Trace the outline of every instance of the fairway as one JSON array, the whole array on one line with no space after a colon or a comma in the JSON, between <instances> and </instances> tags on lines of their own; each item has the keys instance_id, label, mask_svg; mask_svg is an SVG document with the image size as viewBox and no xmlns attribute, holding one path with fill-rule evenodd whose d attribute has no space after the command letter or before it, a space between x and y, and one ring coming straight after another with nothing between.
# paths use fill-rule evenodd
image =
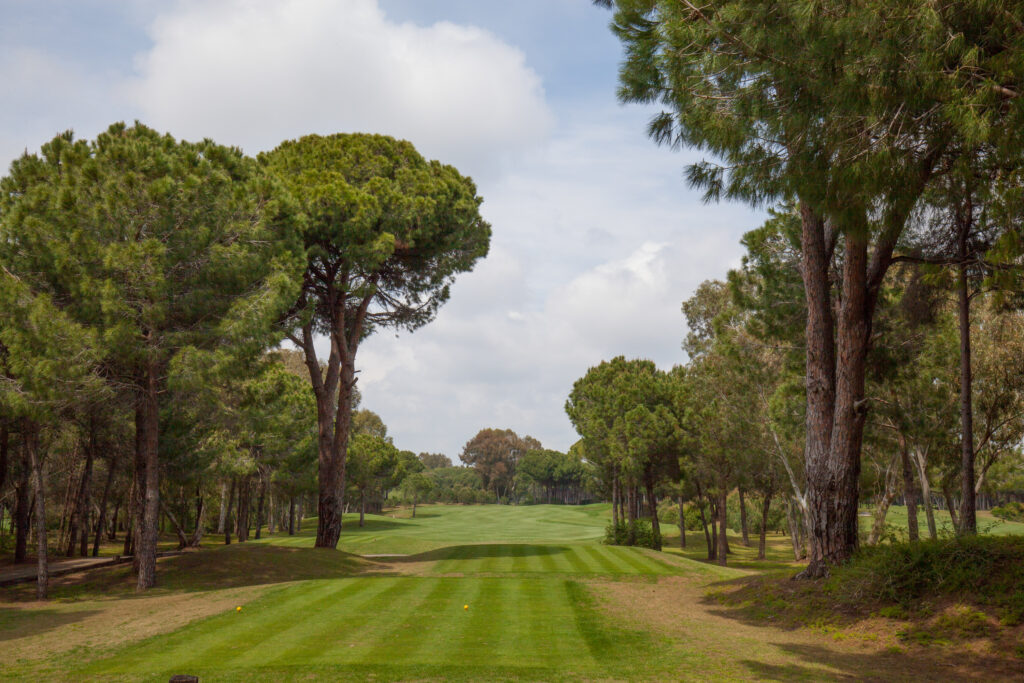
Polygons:
<instances>
[{"instance_id":1,"label":"fairway","mask_svg":"<svg viewBox=\"0 0 1024 683\"><path fill-rule=\"evenodd\" d=\"M250 543L216 547L161 561L161 584L152 596L135 596L128 567L58 587L60 599L41 608L11 603L0 608L0 636L9 652L3 680L165 681L173 674L198 674L203 681L355 680L669 680L822 679L847 675L906 679L939 665L919 657L885 651L878 643L834 638L829 630L781 629L728 616L707 591L766 567L785 568L786 539L773 538L770 562L760 568L736 539L738 567L723 568L697 561L696 534L687 553L604 546L599 541L609 506L427 506L415 518L370 515L362 529L346 516L342 548L368 550L362 555L311 548L314 525L308 519L300 536L276 535Z\"/></svg>"},{"instance_id":2,"label":"fairway","mask_svg":"<svg viewBox=\"0 0 1024 683\"><path fill-rule=\"evenodd\" d=\"M418 507L417 518L412 518L407 510L386 515L367 515L364 528L357 527L358 515L345 515L344 530L337 548L357 554L411 554L458 544L493 543L548 543L594 541L602 539L610 508L606 503L576 507L549 505L507 507L495 505L474 506L444 505ZM278 536L264 542L295 547L312 547L314 538L309 529L315 528L316 520L305 520L304 532L292 537Z\"/></svg>"}]
</instances>

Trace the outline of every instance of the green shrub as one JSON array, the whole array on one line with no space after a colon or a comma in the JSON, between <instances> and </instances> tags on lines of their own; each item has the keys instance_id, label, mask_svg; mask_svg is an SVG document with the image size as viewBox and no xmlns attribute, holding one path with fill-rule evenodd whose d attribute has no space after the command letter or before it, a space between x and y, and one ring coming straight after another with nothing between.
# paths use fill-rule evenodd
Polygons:
<instances>
[{"instance_id":1,"label":"green shrub","mask_svg":"<svg viewBox=\"0 0 1024 683\"><path fill-rule=\"evenodd\" d=\"M905 543L883 544L862 549L849 563L834 570L825 587L841 601L852 604L866 599L899 605L907 609L915 609L924 600L937 597L953 597L977 604L999 608L1004 623L1014 625L1024 621L1024 537L1002 536L969 536L965 537Z\"/></svg>"},{"instance_id":2,"label":"green shrub","mask_svg":"<svg viewBox=\"0 0 1024 683\"><path fill-rule=\"evenodd\" d=\"M625 521L621 521L617 524L612 523L606 527L604 543L608 545L635 546L657 549L661 549L661 537L653 529L651 523L645 520L636 520L631 524Z\"/></svg>"},{"instance_id":3,"label":"green shrub","mask_svg":"<svg viewBox=\"0 0 1024 683\"><path fill-rule=\"evenodd\" d=\"M1005 521L1024 522L1024 503L1012 501L1004 505L993 508L991 512L994 516Z\"/></svg>"}]
</instances>

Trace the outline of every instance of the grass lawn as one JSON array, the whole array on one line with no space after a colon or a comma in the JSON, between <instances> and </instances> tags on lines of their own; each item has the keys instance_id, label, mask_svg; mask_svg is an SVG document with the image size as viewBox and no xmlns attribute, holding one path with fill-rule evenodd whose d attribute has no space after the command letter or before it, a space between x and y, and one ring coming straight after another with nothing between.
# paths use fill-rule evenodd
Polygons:
<instances>
[{"instance_id":1,"label":"grass lawn","mask_svg":"<svg viewBox=\"0 0 1024 683\"><path fill-rule=\"evenodd\" d=\"M996 518L989 511L977 511L977 521L979 532L996 535L1024 535L1024 523L1007 521ZM889 508L886 517L886 525L904 533L908 526L907 511L906 506L894 505ZM934 514L937 530L940 537L947 537L953 535L953 527L951 518L948 512L944 510L935 509ZM924 508L919 506L918 511L918 520L920 538L928 538L928 532L927 521ZM870 530L873 520L871 516L867 516L875 510L871 507L866 507L861 510L860 522L863 530Z\"/></svg>"},{"instance_id":2,"label":"grass lawn","mask_svg":"<svg viewBox=\"0 0 1024 683\"><path fill-rule=\"evenodd\" d=\"M718 598L719 593L767 571L790 571L788 538L770 537L768 562L730 536L734 552L726 569L702 562L703 538L689 533L686 551L673 549L679 538L669 536L665 553L599 544L609 511L607 504L581 507L424 506L413 521L401 513L370 517L362 529L347 517L340 552L312 548L313 521L297 536L276 535L257 542L219 546L159 561L159 588L142 595L134 594L128 568L122 567L54 580L54 601L44 604L29 601L30 589L11 589L0 596L0 680L166 680L174 673L198 674L203 681L355 680L708 680L873 678L903 680L974 673L969 657L951 665L943 653L894 646L895 635L788 626L780 628ZM402 557L359 557L363 555L398 554Z\"/></svg>"}]
</instances>

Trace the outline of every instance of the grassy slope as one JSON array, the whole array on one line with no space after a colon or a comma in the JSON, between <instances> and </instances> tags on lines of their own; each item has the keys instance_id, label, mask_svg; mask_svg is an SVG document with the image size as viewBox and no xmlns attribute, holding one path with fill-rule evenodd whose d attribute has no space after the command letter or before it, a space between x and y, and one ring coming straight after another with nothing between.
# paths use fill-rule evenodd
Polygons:
<instances>
[{"instance_id":1,"label":"grassy slope","mask_svg":"<svg viewBox=\"0 0 1024 683\"><path fill-rule=\"evenodd\" d=\"M722 568L693 561L703 553L702 538L690 533L688 551L658 554L640 549L603 547L597 541L608 513L607 506L574 507L423 507L416 520L375 516L360 530L348 518L341 548L362 553L407 553L408 557L365 560L354 555L312 548L311 523L300 537L275 536L257 543L221 547L161 561L160 588L142 599L133 595L127 569L96 573L90 578L57 582L62 602L0 605L0 678L44 680L166 680L172 673L199 673L203 680L378 679L456 680L671 679L823 678L849 675L910 680L931 670L930 658L889 654L868 639L834 641L834 635L806 629L779 629L732 614L705 593L711 582L742 580L754 567L787 568L788 539L770 538L769 563L760 565L734 537L732 562L746 568ZM134 624L182 609L183 604L196 611L191 623L140 631ZM115 614L127 620L116 630L109 626Z\"/></svg>"}]
</instances>

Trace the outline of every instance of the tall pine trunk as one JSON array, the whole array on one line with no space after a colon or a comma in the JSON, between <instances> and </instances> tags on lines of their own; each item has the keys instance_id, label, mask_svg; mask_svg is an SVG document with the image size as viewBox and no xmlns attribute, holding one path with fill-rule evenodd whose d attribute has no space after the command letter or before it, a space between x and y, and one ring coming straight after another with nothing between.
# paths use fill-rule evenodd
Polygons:
<instances>
[{"instance_id":1,"label":"tall pine trunk","mask_svg":"<svg viewBox=\"0 0 1024 683\"><path fill-rule=\"evenodd\" d=\"M159 473L158 460L159 414L158 391L159 372L156 364L150 361L137 392L136 417L136 478L141 502L137 526L135 552L138 590L144 590L156 586L156 557L158 538L159 506Z\"/></svg>"},{"instance_id":2,"label":"tall pine trunk","mask_svg":"<svg viewBox=\"0 0 1024 683\"><path fill-rule=\"evenodd\" d=\"M289 502L288 525L288 535L291 536L295 535L296 509L296 501L294 496L291 496Z\"/></svg>"},{"instance_id":3,"label":"tall pine trunk","mask_svg":"<svg viewBox=\"0 0 1024 683\"><path fill-rule=\"evenodd\" d=\"M36 594L37 600L46 600L48 592L48 551L45 510L45 487L42 458L39 452L39 443L38 426L28 420L24 420L23 438L24 446L27 451L32 477L35 502L34 521L36 534L37 576L37 587Z\"/></svg>"},{"instance_id":4,"label":"tall pine trunk","mask_svg":"<svg viewBox=\"0 0 1024 683\"><path fill-rule=\"evenodd\" d=\"M970 309L970 300L966 259L968 227L969 222L961 229L960 244L960 256L962 260L958 268L958 310L960 345L960 377L961 431L961 497L959 515L959 524L956 528L959 534L972 535L977 533L975 485L975 459L973 427Z\"/></svg>"},{"instance_id":5,"label":"tall pine trunk","mask_svg":"<svg viewBox=\"0 0 1024 683\"><path fill-rule=\"evenodd\" d=\"M828 258L823 221L818 217L809 220L805 214L803 275L809 309L807 325L807 437L805 449L811 553L809 566L800 576L811 578L827 575L829 566L845 562L857 548L859 541L857 513L863 432L866 415L864 392L866 357L870 335L873 300L869 293L867 237L850 232L844 236L841 304L835 338L832 334L831 300L828 277Z\"/></svg>"},{"instance_id":6,"label":"tall pine trunk","mask_svg":"<svg viewBox=\"0 0 1024 683\"><path fill-rule=\"evenodd\" d=\"M264 509L266 493L266 487L265 480L261 472L260 479L256 516L255 534L254 536L257 541L261 538L261 531L264 520Z\"/></svg>"},{"instance_id":7,"label":"tall pine trunk","mask_svg":"<svg viewBox=\"0 0 1024 683\"><path fill-rule=\"evenodd\" d=\"M717 561L719 565L724 566L727 564L728 545L727 544L727 500L728 492L724 484L720 489L718 496L718 514L719 518L718 522L719 530L718 534Z\"/></svg>"},{"instance_id":8,"label":"tall pine trunk","mask_svg":"<svg viewBox=\"0 0 1024 683\"><path fill-rule=\"evenodd\" d=\"M228 483L224 481L221 486L220 507L219 512L217 529L216 530L217 534L221 534L225 532L225 528L227 508L228 488Z\"/></svg>"}]
</instances>

